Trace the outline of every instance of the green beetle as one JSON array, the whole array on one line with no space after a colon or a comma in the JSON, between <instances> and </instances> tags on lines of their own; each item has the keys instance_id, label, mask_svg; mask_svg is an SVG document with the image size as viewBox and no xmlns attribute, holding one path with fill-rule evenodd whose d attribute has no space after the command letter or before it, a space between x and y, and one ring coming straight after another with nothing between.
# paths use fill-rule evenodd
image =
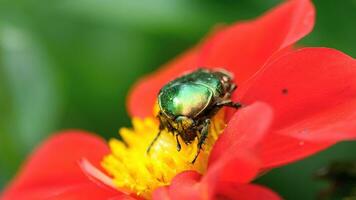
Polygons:
<instances>
[{"instance_id":1,"label":"green beetle","mask_svg":"<svg viewBox=\"0 0 356 200\"><path fill-rule=\"evenodd\" d=\"M160 135L162 130L167 130L175 135L177 143L177 150L180 151L181 147L178 138L179 137L187 144L191 143L198 136L198 150L192 163L194 163L207 137L211 119L223 106L227 106L235 108L240 108L242 104L231 102L231 93L236 89L236 85L233 83L231 74L224 70L217 70L199 69L184 75L168 83L159 91L158 98L158 102L160 110L157 117L160 123L158 134L151 143L147 150L148 153Z\"/></svg>"}]
</instances>

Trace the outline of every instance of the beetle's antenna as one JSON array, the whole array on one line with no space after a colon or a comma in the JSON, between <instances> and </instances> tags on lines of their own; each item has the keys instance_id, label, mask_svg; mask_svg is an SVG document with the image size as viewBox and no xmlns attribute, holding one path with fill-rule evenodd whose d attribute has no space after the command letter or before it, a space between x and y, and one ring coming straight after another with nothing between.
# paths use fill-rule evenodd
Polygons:
<instances>
[{"instance_id":1,"label":"beetle's antenna","mask_svg":"<svg viewBox=\"0 0 356 200\"><path fill-rule=\"evenodd\" d=\"M150 151L152 147L157 140L161 134L162 131L161 128L155 137L152 141L151 143L147 149L146 153L149 154Z\"/></svg>"}]
</instances>

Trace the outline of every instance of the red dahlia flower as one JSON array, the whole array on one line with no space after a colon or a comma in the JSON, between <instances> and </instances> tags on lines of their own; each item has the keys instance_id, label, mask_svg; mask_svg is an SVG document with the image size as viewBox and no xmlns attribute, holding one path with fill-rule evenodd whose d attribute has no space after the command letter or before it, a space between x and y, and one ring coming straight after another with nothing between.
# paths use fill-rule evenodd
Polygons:
<instances>
[{"instance_id":1,"label":"red dahlia flower","mask_svg":"<svg viewBox=\"0 0 356 200\"><path fill-rule=\"evenodd\" d=\"M343 140L356 138L356 116L352 108L356 107L356 63L354 59L338 51L325 48L308 48L293 50L291 45L311 31L314 23L314 8L309 0L290 0L257 19L223 28L211 35L200 44L157 72L142 79L133 89L128 102L129 111L133 118L133 129L120 129L120 133L125 143L114 139L109 142L109 148L100 138L80 131L58 134L47 141L33 154L17 176L3 194L2 199L117 199L144 198L165 199L280 199L273 192L261 186L250 184L262 171L286 164L308 156ZM176 151L175 138L167 132L162 135L148 156L145 151L158 130L158 125L153 116L157 92L165 83L187 71L199 68L223 68L235 74L235 81L239 86L233 97L234 101L241 102L245 107L236 112L227 109L225 116L223 110L215 116L204 148L194 165L190 164L191 158L196 151L196 145L183 145L180 153Z\"/></svg>"}]
</instances>

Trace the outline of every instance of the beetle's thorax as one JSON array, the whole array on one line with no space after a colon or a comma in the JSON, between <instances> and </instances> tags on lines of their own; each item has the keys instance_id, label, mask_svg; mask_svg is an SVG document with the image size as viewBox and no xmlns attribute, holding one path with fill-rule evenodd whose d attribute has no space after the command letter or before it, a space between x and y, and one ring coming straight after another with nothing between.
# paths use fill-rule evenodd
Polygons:
<instances>
[{"instance_id":1,"label":"beetle's thorax","mask_svg":"<svg viewBox=\"0 0 356 200\"><path fill-rule=\"evenodd\" d=\"M184 116L188 117L193 118L197 116L209 105L211 100L213 96L211 89L201 84L191 83L182 83L178 84L172 85L164 90L159 96L159 100L160 108L164 114L171 118L175 118L179 116Z\"/></svg>"}]
</instances>

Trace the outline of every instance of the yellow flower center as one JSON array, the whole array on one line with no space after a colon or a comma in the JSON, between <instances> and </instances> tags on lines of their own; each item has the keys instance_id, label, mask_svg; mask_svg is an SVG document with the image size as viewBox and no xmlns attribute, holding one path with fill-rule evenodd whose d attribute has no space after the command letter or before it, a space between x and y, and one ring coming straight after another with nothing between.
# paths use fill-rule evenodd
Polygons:
<instances>
[{"instance_id":1,"label":"yellow flower center","mask_svg":"<svg viewBox=\"0 0 356 200\"><path fill-rule=\"evenodd\" d=\"M197 152L197 145L198 139L196 138L192 143L187 145L181 140L180 141L182 148L178 153L176 140L173 134L164 130L152 147L149 153L146 152L150 144L157 134L159 125L157 120L153 118L140 119L136 118L132 119L133 128L121 128L119 132L123 140L113 139L109 140L110 154L104 157L101 164L108 174L112 176L114 186L121 190L129 191L145 198L149 198L153 190L158 187L168 185L174 176L186 170L194 170L204 174L207 166L208 157L212 147L219 135L225 127L224 117L224 113L222 110L214 117L210 126L208 137L201 150L199 156L194 164L191 163Z\"/></svg>"}]
</instances>

